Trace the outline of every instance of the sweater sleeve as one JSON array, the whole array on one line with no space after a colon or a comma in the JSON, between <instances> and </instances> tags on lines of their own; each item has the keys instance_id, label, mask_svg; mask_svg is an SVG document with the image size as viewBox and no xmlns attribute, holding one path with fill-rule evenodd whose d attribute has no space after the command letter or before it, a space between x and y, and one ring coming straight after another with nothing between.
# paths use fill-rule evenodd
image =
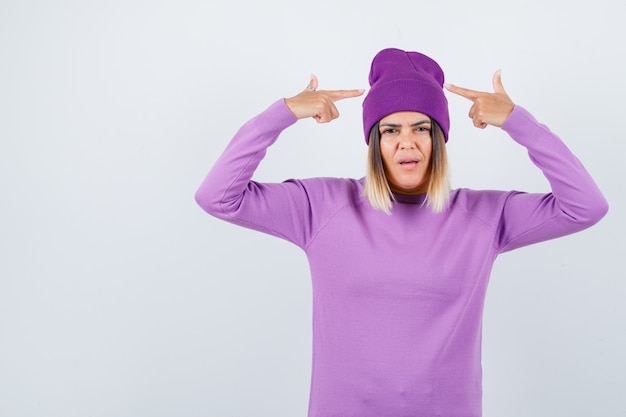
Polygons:
<instances>
[{"instance_id":1,"label":"sweater sleeve","mask_svg":"<svg viewBox=\"0 0 626 417\"><path fill-rule=\"evenodd\" d=\"M597 223L608 212L608 203L590 175L581 163L558 137L545 126L537 122L535 118L522 107L516 106L502 128L517 142L527 148L530 159L543 172L551 187L551 192L547 194L532 194L516 192L506 194L498 227L497 245L500 252L504 252L523 246L570 234L587 228Z\"/></svg>"},{"instance_id":2,"label":"sweater sleeve","mask_svg":"<svg viewBox=\"0 0 626 417\"><path fill-rule=\"evenodd\" d=\"M267 148L275 142L282 131L296 122L296 118L281 99L242 126L231 140L213 166L195 194L195 198L200 207L213 216L238 225L280 237L303 247L310 236L310 204L308 200L306 188L302 181L292 180L281 183L260 183L252 180L253 174L266 153Z\"/></svg>"}]
</instances>

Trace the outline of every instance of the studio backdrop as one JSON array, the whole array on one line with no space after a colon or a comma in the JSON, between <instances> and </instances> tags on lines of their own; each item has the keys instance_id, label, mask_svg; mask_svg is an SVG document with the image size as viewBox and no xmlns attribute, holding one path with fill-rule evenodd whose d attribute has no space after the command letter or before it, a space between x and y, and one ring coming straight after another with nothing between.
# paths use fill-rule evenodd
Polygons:
<instances>
[{"instance_id":1,"label":"studio backdrop","mask_svg":"<svg viewBox=\"0 0 626 417\"><path fill-rule=\"evenodd\" d=\"M301 92L315 73L322 89L367 89L368 66L377 50L393 47L424 52L440 62L449 83L491 92L491 75L499 68L509 96L557 133L581 160L609 200L610 212L597 226L580 233L507 253L497 259L488 291L483 326L484 416L625 416L626 280L623 237L626 233L624 105L626 68L623 57L625 3L603 0L583 4L554 1L317 1L78 1L10 0L0 2L0 417L306 416L311 368L311 284L304 252L287 242L223 222L204 213L193 200L196 188L239 127L275 101ZM337 103L341 116L328 125L305 119L286 130L270 149L255 176L260 182L323 176L361 178L365 173L366 147L362 141L361 97ZM470 102L448 93L451 121L449 150L453 187L548 192L549 185L523 149L498 128L475 129L468 117Z\"/></svg>"}]
</instances>

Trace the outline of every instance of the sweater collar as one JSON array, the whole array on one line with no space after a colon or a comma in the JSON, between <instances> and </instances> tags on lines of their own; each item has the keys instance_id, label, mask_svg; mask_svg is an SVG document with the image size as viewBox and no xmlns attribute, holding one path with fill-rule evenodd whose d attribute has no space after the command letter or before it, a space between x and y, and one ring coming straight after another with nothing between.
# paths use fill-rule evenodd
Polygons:
<instances>
[{"instance_id":1,"label":"sweater collar","mask_svg":"<svg viewBox=\"0 0 626 417\"><path fill-rule=\"evenodd\" d=\"M397 202L403 204L423 204L426 199L427 195L426 193L422 194L412 195L401 194L397 193L393 193L393 199Z\"/></svg>"}]
</instances>

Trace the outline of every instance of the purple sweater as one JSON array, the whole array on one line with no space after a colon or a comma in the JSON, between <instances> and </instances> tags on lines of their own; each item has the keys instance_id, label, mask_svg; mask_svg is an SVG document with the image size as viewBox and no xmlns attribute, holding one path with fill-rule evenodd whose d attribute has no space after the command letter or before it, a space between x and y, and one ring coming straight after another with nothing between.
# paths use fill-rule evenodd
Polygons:
<instances>
[{"instance_id":1,"label":"purple sweater","mask_svg":"<svg viewBox=\"0 0 626 417\"><path fill-rule=\"evenodd\" d=\"M313 293L313 352L309 417L478 417L482 412L481 330L483 307L490 271L498 253L580 231L598 222L609 209L606 201L587 171L562 141L517 105L503 127L515 141L527 148L532 161L541 169L551 185L552 193L544 194L459 189L452 191L449 208L438 215L422 204L423 196L397 198L390 215L374 209L362 195L363 179L317 178L271 183L260 183L250 180L269 147L284 129L297 121L282 99L241 127L197 191L196 201L205 211L224 220L286 239L303 248L310 264Z\"/></svg>"}]
</instances>

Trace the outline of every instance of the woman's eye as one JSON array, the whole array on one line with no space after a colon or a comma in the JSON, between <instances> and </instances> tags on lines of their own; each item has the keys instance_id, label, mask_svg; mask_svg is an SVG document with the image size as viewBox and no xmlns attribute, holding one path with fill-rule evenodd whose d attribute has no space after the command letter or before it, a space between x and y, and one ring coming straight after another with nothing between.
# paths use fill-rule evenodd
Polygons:
<instances>
[{"instance_id":1,"label":"woman's eye","mask_svg":"<svg viewBox=\"0 0 626 417\"><path fill-rule=\"evenodd\" d=\"M385 134L391 134L396 132L396 130L391 128L387 129L385 129L380 133L384 135Z\"/></svg>"}]
</instances>

